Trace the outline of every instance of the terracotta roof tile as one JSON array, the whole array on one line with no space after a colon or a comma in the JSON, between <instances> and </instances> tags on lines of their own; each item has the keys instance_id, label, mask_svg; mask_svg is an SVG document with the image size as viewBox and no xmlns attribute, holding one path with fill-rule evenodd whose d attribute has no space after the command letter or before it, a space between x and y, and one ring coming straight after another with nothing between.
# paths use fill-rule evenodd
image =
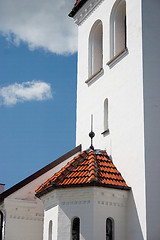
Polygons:
<instances>
[{"instance_id":1,"label":"terracotta roof tile","mask_svg":"<svg viewBox=\"0 0 160 240\"><path fill-rule=\"evenodd\" d=\"M99 186L118 188L129 190L130 189L123 178L120 173L114 165L111 159L107 155L106 151L96 150L89 150L81 153L76 157L66 164L66 166L56 173L49 179L39 187L36 191L37 196L41 195L48 191L52 190L58 187L85 186L91 185L95 184L96 186L101 185Z\"/></svg>"}]
</instances>

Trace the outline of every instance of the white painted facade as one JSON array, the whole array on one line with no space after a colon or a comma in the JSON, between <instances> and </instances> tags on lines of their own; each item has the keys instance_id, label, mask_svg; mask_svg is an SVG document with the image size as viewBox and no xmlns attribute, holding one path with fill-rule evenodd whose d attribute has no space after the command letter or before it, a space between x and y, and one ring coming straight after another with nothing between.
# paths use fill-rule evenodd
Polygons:
<instances>
[{"instance_id":1,"label":"white painted facade","mask_svg":"<svg viewBox=\"0 0 160 240\"><path fill-rule=\"evenodd\" d=\"M112 43L111 17L114 10L114 6L120 2L115 0L90 0L85 3L74 17L75 21L78 25L78 65L77 100L77 121L76 144L82 143L84 150L90 146L90 140L87 135L90 130L90 115L94 114L94 131L96 135L94 139L94 147L107 150L113 161L122 174L128 185L132 187L132 195L129 202L130 205L128 219L128 235L126 239L140 240L153 239L158 240L160 235L159 225L160 213L159 207L160 203L160 190L159 183L160 161L159 162L160 150L159 142L160 130L159 124L160 118L160 96L159 92L160 86L160 69L159 65L160 53L159 45L160 41L160 15L158 12L160 8L160 1L141 0L126 0L126 15L127 37L126 50L110 64ZM100 74L86 82L88 78L89 58L89 37L92 27L97 20L101 20L103 27L103 68ZM108 124L109 132L104 133L104 102L107 97L108 101Z\"/></svg>"},{"instance_id":2,"label":"white painted facade","mask_svg":"<svg viewBox=\"0 0 160 240\"><path fill-rule=\"evenodd\" d=\"M53 223L52 235L52 239L57 240L72 240L72 235L71 231L72 227L72 221L74 217L80 217L80 240L90 240L105 239L106 230L106 226L105 226L107 218L112 218L114 225L114 239L119 240L123 239L127 239L126 231L127 227L127 201L129 192L127 191L115 189L100 187L85 187L81 188L76 188L57 189L41 197L44 204L44 234L43 239L48 240L49 222L52 221Z\"/></svg>"}]
</instances>

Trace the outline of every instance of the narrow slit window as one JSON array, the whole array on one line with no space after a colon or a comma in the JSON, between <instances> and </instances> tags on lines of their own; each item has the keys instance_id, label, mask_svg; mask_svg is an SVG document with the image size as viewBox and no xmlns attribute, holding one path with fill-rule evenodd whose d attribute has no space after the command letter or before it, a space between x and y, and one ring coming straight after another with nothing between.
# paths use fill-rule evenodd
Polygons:
<instances>
[{"instance_id":1,"label":"narrow slit window","mask_svg":"<svg viewBox=\"0 0 160 240\"><path fill-rule=\"evenodd\" d=\"M109 129L108 124L108 99L106 98L104 102L104 131L108 130Z\"/></svg>"},{"instance_id":2,"label":"narrow slit window","mask_svg":"<svg viewBox=\"0 0 160 240\"><path fill-rule=\"evenodd\" d=\"M49 229L48 236L48 240L52 240L52 236L53 228L53 224L51 220L49 223Z\"/></svg>"},{"instance_id":3,"label":"narrow slit window","mask_svg":"<svg viewBox=\"0 0 160 240\"><path fill-rule=\"evenodd\" d=\"M113 226L113 220L111 218L107 218L106 221L106 240L113 240L113 236L114 232L112 231L114 231Z\"/></svg>"},{"instance_id":4,"label":"narrow slit window","mask_svg":"<svg viewBox=\"0 0 160 240\"><path fill-rule=\"evenodd\" d=\"M80 240L80 219L77 217L73 219L72 226L72 240Z\"/></svg>"}]
</instances>

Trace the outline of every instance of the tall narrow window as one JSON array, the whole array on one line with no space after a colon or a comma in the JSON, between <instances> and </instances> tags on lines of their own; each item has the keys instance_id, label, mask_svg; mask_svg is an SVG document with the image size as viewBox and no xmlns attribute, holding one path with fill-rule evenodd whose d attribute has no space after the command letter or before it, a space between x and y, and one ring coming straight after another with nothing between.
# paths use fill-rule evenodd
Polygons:
<instances>
[{"instance_id":1,"label":"tall narrow window","mask_svg":"<svg viewBox=\"0 0 160 240\"><path fill-rule=\"evenodd\" d=\"M113 220L111 218L107 218L106 223L106 240L113 240Z\"/></svg>"},{"instance_id":2,"label":"tall narrow window","mask_svg":"<svg viewBox=\"0 0 160 240\"><path fill-rule=\"evenodd\" d=\"M0 210L0 240L2 240L2 236L3 224L3 214Z\"/></svg>"},{"instance_id":3,"label":"tall narrow window","mask_svg":"<svg viewBox=\"0 0 160 240\"><path fill-rule=\"evenodd\" d=\"M121 0L121 1L118 0L115 4L112 11L111 16L111 54L111 58L112 58L117 55L118 55L126 49L127 45L127 35L126 16L126 4L125 0Z\"/></svg>"},{"instance_id":4,"label":"tall narrow window","mask_svg":"<svg viewBox=\"0 0 160 240\"><path fill-rule=\"evenodd\" d=\"M102 68L102 62L103 56L102 51L103 39L103 35L102 22L99 20L97 20L94 24L91 30L89 40L89 77L93 76L94 75L99 72Z\"/></svg>"},{"instance_id":5,"label":"tall narrow window","mask_svg":"<svg viewBox=\"0 0 160 240\"><path fill-rule=\"evenodd\" d=\"M72 240L80 240L80 219L77 217L73 219L72 226Z\"/></svg>"},{"instance_id":6,"label":"tall narrow window","mask_svg":"<svg viewBox=\"0 0 160 240\"><path fill-rule=\"evenodd\" d=\"M108 130L109 126L108 128L108 99L106 98L104 102L104 131Z\"/></svg>"},{"instance_id":7,"label":"tall narrow window","mask_svg":"<svg viewBox=\"0 0 160 240\"><path fill-rule=\"evenodd\" d=\"M48 240L52 240L52 232L53 224L51 220L49 223L48 237Z\"/></svg>"}]
</instances>

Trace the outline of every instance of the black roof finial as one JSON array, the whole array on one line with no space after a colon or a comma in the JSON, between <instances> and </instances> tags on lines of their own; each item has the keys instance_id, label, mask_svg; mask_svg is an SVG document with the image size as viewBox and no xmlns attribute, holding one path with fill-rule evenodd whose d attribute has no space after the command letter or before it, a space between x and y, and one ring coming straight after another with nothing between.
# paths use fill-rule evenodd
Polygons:
<instances>
[{"instance_id":1,"label":"black roof finial","mask_svg":"<svg viewBox=\"0 0 160 240\"><path fill-rule=\"evenodd\" d=\"M92 145L93 141L92 139L94 138L95 134L93 131L93 116L91 113L91 133L90 131L89 136L91 139L91 144L90 149L94 150L93 143Z\"/></svg>"}]
</instances>

